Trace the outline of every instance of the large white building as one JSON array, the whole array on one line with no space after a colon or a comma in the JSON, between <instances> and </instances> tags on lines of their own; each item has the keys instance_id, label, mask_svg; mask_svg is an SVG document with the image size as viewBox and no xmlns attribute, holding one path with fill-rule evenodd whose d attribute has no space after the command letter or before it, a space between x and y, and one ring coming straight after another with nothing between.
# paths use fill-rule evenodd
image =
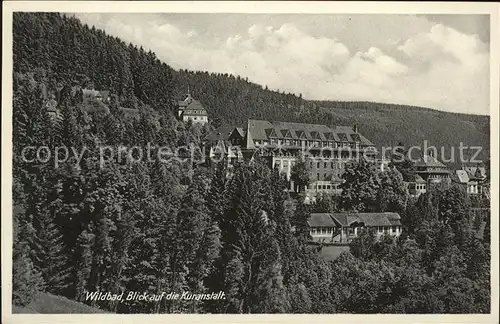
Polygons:
<instances>
[{"instance_id":1,"label":"large white building","mask_svg":"<svg viewBox=\"0 0 500 324\"><path fill-rule=\"evenodd\" d=\"M306 202L314 201L318 195L325 193L332 194L340 193L341 177L347 163L354 159L360 159L368 156L373 158L373 162L377 163L377 167L382 168L386 165L385 161L375 159L377 152L373 144L359 132L357 127L341 126L329 127L325 125L285 122L271 122L263 120L257 120L249 119L245 128L235 127L231 129L223 128L208 139L212 146L216 143L225 142L226 146L237 147L242 153L243 157L251 158L255 154L259 154L267 159L270 167L277 168L291 180L292 169L299 159L304 159L310 175L310 184L305 188L299 188L294 182L290 181L290 190L295 192L302 191L306 193Z\"/></svg>"}]
</instances>

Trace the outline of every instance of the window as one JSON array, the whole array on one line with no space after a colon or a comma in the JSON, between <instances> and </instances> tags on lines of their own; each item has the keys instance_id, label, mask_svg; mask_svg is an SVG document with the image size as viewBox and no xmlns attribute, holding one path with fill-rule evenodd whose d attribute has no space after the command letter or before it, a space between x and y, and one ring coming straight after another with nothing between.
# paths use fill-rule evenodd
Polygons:
<instances>
[{"instance_id":1,"label":"window","mask_svg":"<svg viewBox=\"0 0 500 324\"><path fill-rule=\"evenodd\" d=\"M317 162L317 167L319 170L320 166L320 162Z\"/></svg>"},{"instance_id":2,"label":"window","mask_svg":"<svg viewBox=\"0 0 500 324\"><path fill-rule=\"evenodd\" d=\"M319 180L320 176L319 172L318 174L317 172L317 180Z\"/></svg>"}]
</instances>

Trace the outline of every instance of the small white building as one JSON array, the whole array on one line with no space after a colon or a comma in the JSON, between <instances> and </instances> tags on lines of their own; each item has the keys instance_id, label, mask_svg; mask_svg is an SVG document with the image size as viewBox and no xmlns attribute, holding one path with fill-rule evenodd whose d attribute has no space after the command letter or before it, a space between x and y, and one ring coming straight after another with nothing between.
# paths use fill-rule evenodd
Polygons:
<instances>
[{"instance_id":1,"label":"small white building","mask_svg":"<svg viewBox=\"0 0 500 324\"><path fill-rule=\"evenodd\" d=\"M456 174L455 180L461 185L465 186L467 193L473 195L477 195L482 193L482 182L486 177L482 177L482 174L476 170L472 171L465 168L461 170L455 170L455 176Z\"/></svg>"},{"instance_id":2,"label":"small white building","mask_svg":"<svg viewBox=\"0 0 500 324\"><path fill-rule=\"evenodd\" d=\"M398 237L402 231L401 217L398 213L385 212L383 213L311 213L308 223L312 240L318 242L325 242L349 243L353 238L357 237L363 228L368 228L374 231L377 237L387 234Z\"/></svg>"},{"instance_id":3,"label":"small white building","mask_svg":"<svg viewBox=\"0 0 500 324\"><path fill-rule=\"evenodd\" d=\"M422 194L426 193L427 189L427 182L419 175L415 175L415 179L413 182L409 182L408 185L408 190L410 195L414 197L418 197Z\"/></svg>"},{"instance_id":4,"label":"small white building","mask_svg":"<svg viewBox=\"0 0 500 324\"><path fill-rule=\"evenodd\" d=\"M178 101L178 118L183 121L186 122L190 120L194 123L200 124L204 124L208 123L208 115L205 109L198 100L196 100L188 93L183 101Z\"/></svg>"}]
</instances>

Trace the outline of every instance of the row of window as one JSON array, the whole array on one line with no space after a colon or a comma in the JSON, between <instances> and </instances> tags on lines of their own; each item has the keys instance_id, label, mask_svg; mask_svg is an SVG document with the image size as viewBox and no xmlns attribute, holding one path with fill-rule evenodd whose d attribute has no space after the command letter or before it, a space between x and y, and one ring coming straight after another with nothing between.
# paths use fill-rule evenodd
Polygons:
<instances>
[{"instance_id":1,"label":"row of window","mask_svg":"<svg viewBox=\"0 0 500 324\"><path fill-rule=\"evenodd\" d=\"M315 167L316 165L316 169L320 169L322 167L325 169L329 168L332 169L339 169L339 170L343 169L343 164L345 164L345 162L316 162L310 161L309 166L311 168Z\"/></svg>"},{"instance_id":2,"label":"row of window","mask_svg":"<svg viewBox=\"0 0 500 324\"><path fill-rule=\"evenodd\" d=\"M321 147L338 148L359 148L361 143L357 142L344 142L322 141L300 140L295 140L287 139L283 140L279 139L271 139L269 140L255 141L255 144L273 144L277 145L296 146Z\"/></svg>"},{"instance_id":3,"label":"row of window","mask_svg":"<svg viewBox=\"0 0 500 324\"><path fill-rule=\"evenodd\" d=\"M312 235L325 235L332 234L338 230L334 227L313 228L310 229L311 236ZM398 230L398 227L400 231L400 226L387 226L381 227L374 227L374 229L380 234L386 233L389 234L396 234ZM355 229L350 227L348 228L347 229L347 234L352 235L356 234L355 233Z\"/></svg>"},{"instance_id":4,"label":"row of window","mask_svg":"<svg viewBox=\"0 0 500 324\"><path fill-rule=\"evenodd\" d=\"M279 161L275 161L274 167L276 168L280 168L281 164L281 162ZM288 161L283 161L283 168L287 168L289 163ZM290 167L292 167L295 163L295 161L290 161Z\"/></svg>"},{"instance_id":5,"label":"row of window","mask_svg":"<svg viewBox=\"0 0 500 324\"><path fill-rule=\"evenodd\" d=\"M319 185L314 184L310 184L309 187L309 189L318 190L329 190L333 189L337 190L338 188L338 184L323 184L325 185L317 184Z\"/></svg>"},{"instance_id":6,"label":"row of window","mask_svg":"<svg viewBox=\"0 0 500 324\"><path fill-rule=\"evenodd\" d=\"M384 227L376 227L377 230L379 234L386 233L391 233L392 231L392 234L396 233L397 229L400 226L386 226Z\"/></svg>"},{"instance_id":7,"label":"row of window","mask_svg":"<svg viewBox=\"0 0 500 324\"><path fill-rule=\"evenodd\" d=\"M311 228L311 235L318 235L325 234L325 235L329 234L333 234L333 233L335 230L335 228L331 227L327 228Z\"/></svg>"},{"instance_id":8,"label":"row of window","mask_svg":"<svg viewBox=\"0 0 500 324\"><path fill-rule=\"evenodd\" d=\"M195 117L188 117L188 119L191 119L196 121L200 120L198 121L207 121L207 117L203 116L201 117L193 116Z\"/></svg>"}]
</instances>

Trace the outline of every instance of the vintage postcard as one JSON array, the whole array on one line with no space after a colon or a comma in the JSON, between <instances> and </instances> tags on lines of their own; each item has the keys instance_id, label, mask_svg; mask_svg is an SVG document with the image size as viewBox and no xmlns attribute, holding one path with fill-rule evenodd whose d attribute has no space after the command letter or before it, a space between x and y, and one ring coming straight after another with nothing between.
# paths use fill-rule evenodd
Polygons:
<instances>
[{"instance_id":1,"label":"vintage postcard","mask_svg":"<svg viewBox=\"0 0 500 324\"><path fill-rule=\"evenodd\" d=\"M3 3L2 202L2 323L108 322L167 321L172 323L331 322L425 322L498 323L498 173L499 5L486 3L174 2L33 1Z\"/></svg>"}]
</instances>

